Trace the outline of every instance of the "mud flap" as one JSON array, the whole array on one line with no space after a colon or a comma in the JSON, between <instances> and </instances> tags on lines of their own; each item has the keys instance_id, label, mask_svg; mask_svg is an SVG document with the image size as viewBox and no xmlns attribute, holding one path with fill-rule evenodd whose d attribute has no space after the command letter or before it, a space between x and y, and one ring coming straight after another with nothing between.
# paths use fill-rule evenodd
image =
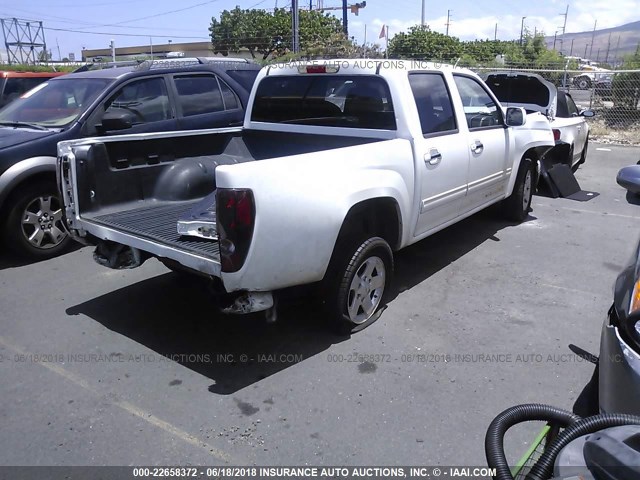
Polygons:
<instances>
[{"instance_id":1,"label":"mud flap","mask_svg":"<svg viewBox=\"0 0 640 480\"><path fill-rule=\"evenodd\" d=\"M103 266L113 269L130 269L139 267L149 258L148 254L136 248L109 241L102 241L96 247L93 256L95 262Z\"/></svg>"}]
</instances>

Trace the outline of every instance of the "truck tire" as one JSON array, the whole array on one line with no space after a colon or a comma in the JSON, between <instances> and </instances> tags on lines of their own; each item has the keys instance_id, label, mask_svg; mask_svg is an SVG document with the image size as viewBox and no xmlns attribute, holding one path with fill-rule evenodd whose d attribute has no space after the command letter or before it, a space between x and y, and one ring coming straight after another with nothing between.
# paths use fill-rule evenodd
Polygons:
<instances>
[{"instance_id":1,"label":"truck tire","mask_svg":"<svg viewBox=\"0 0 640 480\"><path fill-rule=\"evenodd\" d=\"M343 242L336 254L328 271L329 275L325 303L331 321L340 333L354 333L365 328L377 320L382 312L385 296L388 292L392 277L394 264L392 251L388 243L380 237L369 237L363 240L360 236L360 240Z\"/></svg>"},{"instance_id":2,"label":"truck tire","mask_svg":"<svg viewBox=\"0 0 640 480\"><path fill-rule=\"evenodd\" d=\"M6 246L22 257L31 260L41 260L51 258L65 251L71 242L62 213L63 206L54 182L38 181L19 188L7 200L9 211L3 226L3 235Z\"/></svg>"},{"instance_id":3,"label":"truck tire","mask_svg":"<svg viewBox=\"0 0 640 480\"><path fill-rule=\"evenodd\" d=\"M589 77L585 76L579 76L581 77L576 78L575 82L574 82L576 87L583 90L589 89L591 86L591 80Z\"/></svg>"},{"instance_id":4,"label":"truck tire","mask_svg":"<svg viewBox=\"0 0 640 480\"><path fill-rule=\"evenodd\" d=\"M520 164L517 175L512 194L503 201L503 212L505 217L509 220L517 222L521 222L526 219L530 210L534 183L534 162L528 158L523 158Z\"/></svg>"}]
</instances>

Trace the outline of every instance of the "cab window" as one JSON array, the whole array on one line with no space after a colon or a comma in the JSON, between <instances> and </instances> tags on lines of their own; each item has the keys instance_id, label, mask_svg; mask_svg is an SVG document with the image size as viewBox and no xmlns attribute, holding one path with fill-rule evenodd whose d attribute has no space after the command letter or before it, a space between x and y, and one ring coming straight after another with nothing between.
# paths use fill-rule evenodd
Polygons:
<instances>
[{"instance_id":1,"label":"cab window","mask_svg":"<svg viewBox=\"0 0 640 480\"><path fill-rule=\"evenodd\" d=\"M128 83L117 92L106 105L105 113L128 113L131 117L132 125L141 124L165 120L172 118L170 103L164 79L162 78L149 78L135 81Z\"/></svg>"},{"instance_id":2,"label":"cab window","mask_svg":"<svg viewBox=\"0 0 640 480\"><path fill-rule=\"evenodd\" d=\"M454 80L461 98L468 127L471 130L490 127L502 126L502 120L500 110L495 102L481 84L475 79L470 77L458 75L454 75Z\"/></svg>"}]
</instances>

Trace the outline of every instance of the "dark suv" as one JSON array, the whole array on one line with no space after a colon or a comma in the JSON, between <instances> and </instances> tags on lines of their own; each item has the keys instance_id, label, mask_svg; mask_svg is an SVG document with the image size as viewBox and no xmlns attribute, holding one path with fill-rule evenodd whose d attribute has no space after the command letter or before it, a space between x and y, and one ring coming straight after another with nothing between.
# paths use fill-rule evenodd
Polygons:
<instances>
[{"instance_id":1,"label":"dark suv","mask_svg":"<svg viewBox=\"0 0 640 480\"><path fill-rule=\"evenodd\" d=\"M260 66L242 59L186 59L146 62L134 67L121 67L73 73L42 83L0 111L0 213L1 229L6 245L17 253L33 259L52 257L64 250L69 241L64 222L55 177L57 145L60 141L120 133L139 133L238 126L242 124L250 91Z\"/></svg>"}]
</instances>

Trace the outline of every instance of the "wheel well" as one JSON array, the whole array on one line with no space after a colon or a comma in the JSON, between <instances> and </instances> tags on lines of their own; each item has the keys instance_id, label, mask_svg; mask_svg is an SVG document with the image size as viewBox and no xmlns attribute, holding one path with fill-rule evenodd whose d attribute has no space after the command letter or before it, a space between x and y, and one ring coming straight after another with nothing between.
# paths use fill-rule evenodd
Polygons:
<instances>
[{"instance_id":1,"label":"wheel well","mask_svg":"<svg viewBox=\"0 0 640 480\"><path fill-rule=\"evenodd\" d=\"M522 159L527 158L534 162L535 168L535 173L536 177L534 183L536 185L539 179L541 166L540 165L540 161L546 149L539 147L533 147L528 150L523 154Z\"/></svg>"},{"instance_id":2,"label":"wheel well","mask_svg":"<svg viewBox=\"0 0 640 480\"><path fill-rule=\"evenodd\" d=\"M26 184L31 184L42 181L43 182L49 181L55 184L56 179L54 171L43 171L27 176L11 186L9 191L4 195L0 207L0 211L4 213L11 208L11 199L15 193L20 191Z\"/></svg>"},{"instance_id":3,"label":"wheel well","mask_svg":"<svg viewBox=\"0 0 640 480\"><path fill-rule=\"evenodd\" d=\"M339 235L339 239L356 234L360 234L364 233L383 238L390 246L394 250L399 249L401 238L402 222L398 204L393 198L386 197L366 200L354 205L347 214L341 228Z\"/></svg>"}]
</instances>

